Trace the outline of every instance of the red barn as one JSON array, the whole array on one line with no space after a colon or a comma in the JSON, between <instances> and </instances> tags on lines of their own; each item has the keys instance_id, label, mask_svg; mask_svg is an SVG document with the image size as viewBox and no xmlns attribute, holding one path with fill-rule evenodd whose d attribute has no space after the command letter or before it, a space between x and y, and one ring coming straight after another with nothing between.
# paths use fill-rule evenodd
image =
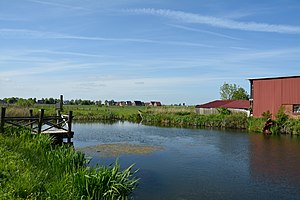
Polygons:
<instances>
[{"instance_id":1,"label":"red barn","mask_svg":"<svg viewBox=\"0 0 300 200\"><path fill-rule=\"evenodd\" d=\"M263 112L271 111L273 117L278 111L281 106L284 107L286 113L291 117L300 117L300 76L290 76L288 77L261 78L253 79L249 79L250 83L250 88L251 86L250 93L252 102L253 116L260 117Z\"/></svg>"}]
</instances>

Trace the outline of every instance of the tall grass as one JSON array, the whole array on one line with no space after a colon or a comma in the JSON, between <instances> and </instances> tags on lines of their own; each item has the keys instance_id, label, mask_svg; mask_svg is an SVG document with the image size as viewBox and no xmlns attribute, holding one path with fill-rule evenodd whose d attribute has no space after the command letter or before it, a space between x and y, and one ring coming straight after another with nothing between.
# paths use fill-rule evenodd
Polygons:
<instances>
[{"instance_id":1,"label":"tall grass","mask_svg":"<svg viewBox=\"0 0 300 200\"><path fill-rule=\"evenodd\" d=\"M132 191L136 188L138 181L134 176L136 172L132 172L132 166L122 171L118 163L110 166L88 167L84 164L87 162L83 153L77 152L72 147L64 145L62 146L52 146L52 138L45 135L37 135L33 136L26 131L10 129L6 131L6 135L0 135L0 199L94 199L128 199Z\"/></svg>"},{"instance_id":2,"label":"tall grass","mask_svg":"<svg viewBox=\"0 0 300 200\"><path fill-rule=\"evenodd\" d=\"M133 122L141 122L148 125L170 126L177 127L208 127L225 128L246 129L252 132L262 132L263 127L266 120L265 117L271 114L266 113L262 118L258 118L248 117L244 114L240 113L228 113L220 112L219 114L205 115L195 114L195 108L191 106L188 107L184 106L163 106L159 107L133 106L126 106L122 107L118 106L102 106L102 107L94 105L68 105L64 106L64 114L66 114L72 109L75 120L86 121L108 121L121 120ZM300 122L295 119L287 120L286 115L282 114L280 115L276 115L275 125L272 129L273 133L277 132L279 133L300 134ZM8 116L16 116L29 115L29 108L23 108L11 106L7 110ZM38 116L38 110L42 108L46 110L45 115L55 115L54 105L36 105L33 107L34 111L34 115ZM141 117L139 113L143 114L141 119Z\"/></svg>"},{"instance_id":3,"label":"tall grass","mask_svg":"<svg viewBox=\"0 0 300 200\"><path fill-rule=\"evenodd\" d=\"M163 113L148 112L143 114L143 122L147 124L155 124L163 126L169 126L192 127L207 127L228 128L234 128L247 129L247 116L241 113L226 115L219 114L209 115L201 115L194 113L184 111L186 112Z\"/></svg>"}]
</instances>

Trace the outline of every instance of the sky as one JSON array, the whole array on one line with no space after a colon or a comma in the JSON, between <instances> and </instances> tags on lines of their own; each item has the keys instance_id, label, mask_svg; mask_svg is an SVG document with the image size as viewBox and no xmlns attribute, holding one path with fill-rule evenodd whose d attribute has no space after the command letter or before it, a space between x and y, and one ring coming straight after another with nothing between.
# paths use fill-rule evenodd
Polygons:
<instances>
[{"instance_id":1,"label":"sky","mask_svg":"<svg viewBox=\"0 0 300 200\"><path fill-rule=\"evenodd\" d=\"M300 75L300 0L255 0L249 1L225 0L0 0L0 98L10 97L29 98L58 98L62 93L65 99L113 100L118 101L125 100L160 101L164 104L177 104L196 105L220 98L220 87L225 83L236 84L249 91L249 78L288 76Z\"/></svg>"}]
</instances>

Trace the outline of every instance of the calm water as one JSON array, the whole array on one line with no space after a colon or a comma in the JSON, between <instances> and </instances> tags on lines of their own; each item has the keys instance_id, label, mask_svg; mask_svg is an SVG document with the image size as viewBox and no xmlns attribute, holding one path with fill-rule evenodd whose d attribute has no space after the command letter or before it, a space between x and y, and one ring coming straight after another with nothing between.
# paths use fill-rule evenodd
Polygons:
<instances>
[{"instance_id":1,"label":"calm water","mask_svg":"<svg viewBox=\"0 0 300 200\"><path fill-rule=\"evenodd\" d=\"M136 168L140 169L137 176L141 178L140 184L134 195L134 199L148 200L165 199L175 200L192 199L250 199L270 199L275 200L290 199L300 199L300 139L287 137L267 137L257 134L250 134L233 131L225 131L190 129L152 127L136 124L119 122L112 124L91 123L87 124L74 124L75 137L74 144L76 148L85 147L99 144L127 142L125 143L161 146L163 150L144 155L122 155L118 158L123 168L135 163ZM94 153L90 165L101 164L112 164L117 158L107 158Z\"/></svg>"}]
</instances>

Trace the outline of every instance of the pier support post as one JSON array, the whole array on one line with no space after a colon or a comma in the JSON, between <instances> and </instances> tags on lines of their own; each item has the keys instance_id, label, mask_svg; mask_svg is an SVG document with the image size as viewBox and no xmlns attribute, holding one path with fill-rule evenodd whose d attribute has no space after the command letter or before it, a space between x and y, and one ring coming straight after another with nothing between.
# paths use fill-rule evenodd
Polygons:
<instances>
[{"instance_id":1,"label":"pier support post","mask_svg":"<svg viewBox=\"0 0 300 200\"><path fill-rule=\"evenodd\" d=\"M3 107L1 109L1 116L0 129L0 133L4 133L4 129L5 119L6 109L7 108Z\"/></svg>"},{"instance_id":2,"label":"pier support post","mask_svg":"<svg viewBox=\"0 0 300 200\"><path fill-rule=\"evenodd\" d=\"M63 95L60 95L60 110L63 111Z\"/></svg>"},{"instance_id":3,"label":"pier support post","mask_svg":"<svg viewBox=\"0 0 300 200\"><path fill-rule=\"evenodd\" d=\"M38 124L38 134L40 134L42 129L44 114L44 109L41 109L40 112Z\"/></svg>"},{"instance_id":4,"label":"pier support post","mask_svg":"<svg viewBox=\"0 0 300 200\"><path fill-rule=\"evenodd\" d=\"M33 116L33 109L31 109L29 110L30 114L30 128L32 131L33 127L33 118L32 120Z\"/></svg>"},{"instance_id":5,"label":"pier support post","mask_svg":"<svg viewBox=\"0 0 300 200\"><path fill-rule=\"evenodd\" d=\"M73 112L71 111L69 111L69 115L68 118L69 116L68 121L68 141L66 142L71 143L71 136L72 130L72 126Z\"/></svg>"}]
</instances>

